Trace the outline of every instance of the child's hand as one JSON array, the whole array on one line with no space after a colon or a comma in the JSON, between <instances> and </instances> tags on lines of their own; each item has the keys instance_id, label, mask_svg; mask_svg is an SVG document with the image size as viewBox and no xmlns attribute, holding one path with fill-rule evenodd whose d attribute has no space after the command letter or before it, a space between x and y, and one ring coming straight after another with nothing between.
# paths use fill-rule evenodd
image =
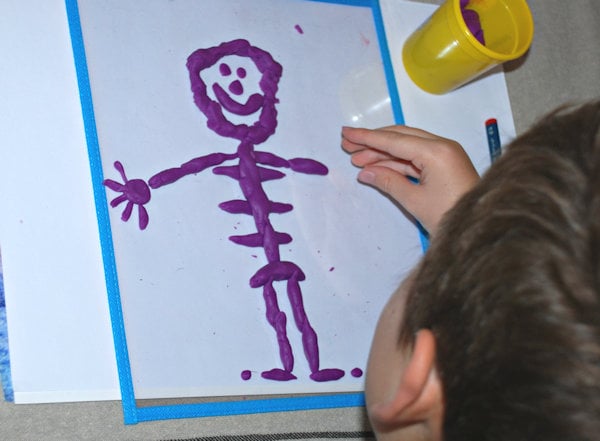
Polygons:
<instances>
[{"instance_id":1,"label":"child's hand","mask_svg":"<svg viewBox=\"0 0 600 441\"><path fill-rule=\"evenodd\" d=\"M442 215L451 208L459 198L477 183L479 176L464 150L457 142L434 135L425 131L405 126L393 126L374 130L346 127L342 128L342 148L352 155L352 164L362 168L358 175L359 181L371 185L388 194L409 211L431 235L435 234ZM407 177L418 178L419 185L409 181Z\"/></svg>"}]
</instances>

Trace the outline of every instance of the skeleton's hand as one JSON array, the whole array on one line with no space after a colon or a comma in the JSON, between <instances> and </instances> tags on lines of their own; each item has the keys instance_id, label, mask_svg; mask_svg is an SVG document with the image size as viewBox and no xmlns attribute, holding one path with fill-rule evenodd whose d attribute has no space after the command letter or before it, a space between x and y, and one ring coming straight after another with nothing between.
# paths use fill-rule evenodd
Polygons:
<instances>
[{"instance_id":1,"label":"skeleton's hand","mask_svg":"<svg viewBox=\"0 0 600 441\"><path fill-rule=\"evenodd\" d=\"M121 176L123 183L118 182L110 179L105 179L103 183L106 187L121 194L115 198L110 203L111 207L115 207L123 202L128 201L122 213L121 219L126 222L131 216L134 205L138 205L138 216L139 228L143 230L147 227L149 221L149 217L144 205L151 199L150 190L146 182L140 179L128 180L123 167L119 161L115 161L114 166Z\"/></svg>"}]
</instances>

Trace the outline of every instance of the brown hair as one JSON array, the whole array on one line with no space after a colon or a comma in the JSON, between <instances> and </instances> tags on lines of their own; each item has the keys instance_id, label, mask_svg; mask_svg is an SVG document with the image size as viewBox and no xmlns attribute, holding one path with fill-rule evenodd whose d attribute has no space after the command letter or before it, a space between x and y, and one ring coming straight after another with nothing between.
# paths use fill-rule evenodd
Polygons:
<instances>
[{"instance_id":1,"label":"brown hair","mask_svg":"<svg viewBox=\"0 0 600 441\"><path fill-rule=\"evenodd\" d=\"M600 101L574 108L562 109L547 116L528 132L514 141L474 189L464 196L445 217L418 269L409 294L400 342L410 344L416 331L422 328L432 328L437 340L437 367L443 384L445 404L444 430L445 440L592 440L600 437Z\"/></svg>"}]
</instances>

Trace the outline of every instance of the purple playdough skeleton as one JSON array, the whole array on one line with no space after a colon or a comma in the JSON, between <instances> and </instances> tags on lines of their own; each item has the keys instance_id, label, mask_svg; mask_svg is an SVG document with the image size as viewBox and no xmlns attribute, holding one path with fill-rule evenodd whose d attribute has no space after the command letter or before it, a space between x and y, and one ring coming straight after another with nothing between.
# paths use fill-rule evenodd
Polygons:
<instances>
[{"instance_id":1,"label":"purple playdough skeleton","mask_svg":"<svg viewBox=\"0 0 600 441\"><path fill-rule=\"evenodd\" d=\"M275 231L269 219L270 213L285 213L294 209L291 204L270 201L263 188L262 182L283 178L285 174L277 170L260 166L282 167L306 174L325 175L329 172L326 166L312 159L298 158L287 160L268 152L254 150L255 146L264 142L274 133L277 125L276 94L282 68L267 51L251 46L246 40L234 40L212 48L195 50L189 57L187 63L195 103L207 118L207 126L220 136L237 139L240 143L236 153L214 153L196 158L180 166L159 172L148 180L148 185L141 179L128 180L120 161L113 164L123 178L123 184L106 178L104 185L122 194L111 201L113 207L128 201L121 217L125 222L130 218L134 205L139 206L139 229L147 228L149 217L144 205L150 200L150 191L172 183L185 176L198 173L214 165L213 173L230 177L238 181L246 199L223 202L218 207L230 213L252 215L258 232L252 234L229 237L235 243L250 247L263 247L268 262L251 277L250 286L254 288L262 287L268 323L275 329L283 368L275 368L261 373L263 378L282 381L296 379L293 373L294 357L286 332L286 314L279 309L274 282L287 280L287 292L296 324L302 335L303 348L311 373L310 378L316 381L334 381L345 375L342 369L320 369L317 336L310 324L305 311L299 282L305 279L305 275L295 263L280 260L279 246L293 241L289 234ZM244 80L248 72L243 67L231 68L239 58L252 60L261 76L259 87L262 93L253 93L243 104L234 99L244 93ZM212 86L213 99L209 95L206 83L199 73L219 63L219 73L223 84L228 83L226 91L217 80ZM242 118L261 112L253 125L230 122L223 110ZM220 166L228 160L238 160L236 165ZM243 371L242 378L250 378L249 371ZM356 369L351 374L360 376Z\"/></svg>"}]
</instances>

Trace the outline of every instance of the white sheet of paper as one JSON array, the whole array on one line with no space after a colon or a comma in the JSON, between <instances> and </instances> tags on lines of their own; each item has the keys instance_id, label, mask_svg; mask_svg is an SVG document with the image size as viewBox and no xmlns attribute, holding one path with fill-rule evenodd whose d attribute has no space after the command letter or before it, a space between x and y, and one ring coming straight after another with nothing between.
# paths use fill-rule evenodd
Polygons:
<instances>
[{"instance_id":1,"label":"white sheet of paper","mask_svg":"<svg viewBox=\"0 0 600 441\"><path fill-rule=\"evenodd\" d=\"M0 83L3 91L0 103L0 241L3 259L12 378L16 403L34 402L115 399L120 397L105 288L84 132L64 2L60 0L4 0L0 17L0 51L4 58L0 66Z\"/></svg>"},{"instance_id":2,"label":"white sheet of paper","mask_svg":"<svg viewBox=\"0 0 600 441\"><path fill-rule=\"evenodd\" d=\"M2 247L13 379L16 402L25 402L113 399L119 396L87 154L63 0L6 0L0 18L0 44L4 58L0 68L0 78L5 87L4 99L0 104L0 243ZM407 79L402 67L400 55L403 40L434 8L430 5L394 0L381 0L390 48L394 61L406 123L461 141L480 171L490 164L483 123L489 116L498 118L503 142L515 135L503 74L498 72L441 98L422 92ZM376 87L371 95L343 104L356 124L373 127L380 124L381 87ZM370 273L382 274L387 285L382 296L387 296L406 268L398 268L395 273L382 272L381 268L371 268ZM368 75L356 75L344 88L368 81ZM204 176L198 185L215 185L215 176ZM331 191L344 183L349 175L331 183ZM208 204L215 216L221 215L213 202ZM401 217L392 217L387 222L400 222ZM234 224L225 222L219 227L229 225L231 234ZM356 192L373 191L356 186ZM316 267L330 263L315 263ZM265 334L265 345L270 336Z\"/></svg>"}]
</instances>

